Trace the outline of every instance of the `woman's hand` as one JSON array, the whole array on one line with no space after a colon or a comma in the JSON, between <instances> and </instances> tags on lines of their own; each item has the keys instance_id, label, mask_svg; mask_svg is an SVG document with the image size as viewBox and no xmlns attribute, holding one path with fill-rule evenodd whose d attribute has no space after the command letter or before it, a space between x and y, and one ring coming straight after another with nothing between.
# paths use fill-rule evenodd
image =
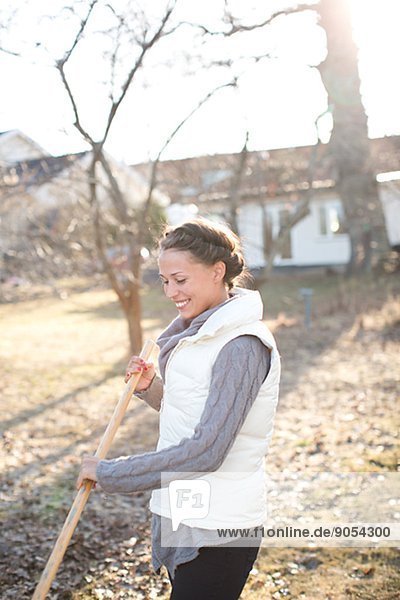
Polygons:
<instances>
[{"instance_id":1,"label":"woman's hand","mask_svg":"<svg viewBox=\"0 0 400 600\"><path fill-rule=\"evenodd\" d=\"M125 383L127 383L132 375L136 373L141 372L142 374L137 384L136 389L138 391L144 391L150 386L151 382L155 375L155 368L153 363L144 361L140 356L133 355L130 360L127 367L125 377Z\"/></svg>"},{"instance_id":2,"label":"woman's hand","mask_svg":"<svg viewBox=\"0 0 400 600\"><path fill-rule=\"evenodd\" d=\"M77 479L76 485L76 489L79 490L82 486L84 484L84 480L89 480L97 482L96 471L97 465L100 459L91 455L90 457L83 457L80 472Z\"/></svg>"}]
</instances>

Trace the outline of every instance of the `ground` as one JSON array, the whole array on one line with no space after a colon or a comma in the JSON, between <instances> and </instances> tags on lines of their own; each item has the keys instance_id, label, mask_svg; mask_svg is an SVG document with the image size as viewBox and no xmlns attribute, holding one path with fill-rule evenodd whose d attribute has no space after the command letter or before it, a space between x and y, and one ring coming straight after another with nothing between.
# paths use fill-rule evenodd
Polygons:
<instances>
[{"instance_id":1,"label":"ground","mask_svg":"<svg viewBox=\"0 0 400 600\"><path fill-rule=\"evenodd\" d=\"M6 465L1 484L0 590L4 600L30 598L73 499L75 479L82 454L93 453L124 386L122 377L128 356L126 326L113 295L101 281L64 281L51 288L7 290L1 305L0 376L2 427L1 464ZM400 282L395 274L347 280L335 275L277 276L262 288L266 319L276 336L282 357L282 390L268 460L269 472L353 471L398 472L398 397L400 386ZM54 599L125 598L166 600L169 596L168 578L154 574L150 562L148 492L126 497L108 496L97 490L92 493L48 597ZM263 548L241 596L245 600L265 598L348 599L398 599L400 591L400 556L397 548L315 548ZM135 397L114 442L110 456L138 453L155 448L158 414ZM162 296L160 290L147 288L144 292L144 336L153 338L174 315L174 309ZM298 289L309 286L314 290L311 328L304 327L303 306Z\"/></svg>"}]
</instances>

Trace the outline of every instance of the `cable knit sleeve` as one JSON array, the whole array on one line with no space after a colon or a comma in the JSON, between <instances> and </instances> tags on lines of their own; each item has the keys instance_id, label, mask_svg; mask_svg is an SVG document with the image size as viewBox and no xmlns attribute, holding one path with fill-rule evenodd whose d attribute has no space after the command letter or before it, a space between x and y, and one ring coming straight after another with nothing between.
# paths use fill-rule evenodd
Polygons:
<instances>
[{"instance_id":1,"label":"cable knit sleeve","mask_svg":"<svg viewBox=\"0 0 400 600\"><path fill-rule=\"evenodd\" d=\"M145 390L141 392L135 392L135 396L136 396L143 400L151 407L158 411L160 411L162 396L163 398L163 382L161 378L156 374L153 378L149 387Z\"/></svg>"},{"instance_id":2,"label":"cable knit sleeve","mask_svg":"<svg viewBox=\"0 0 400 600\"><path fill-rule=\"evenodd\" d=\"M123 493L127 494L142 490L159 488L161 484L161 472L210 472L219 468L227 455L269 371L270 363L270 352L257 337L245 335L236 338L227 343L220 352L213 367L209 394L200 420L191 438L183 438L179 444L161 450L138 455L100 461L97 468L97 478L102 488L109 493Z\"/></svg>"}]
</instances>

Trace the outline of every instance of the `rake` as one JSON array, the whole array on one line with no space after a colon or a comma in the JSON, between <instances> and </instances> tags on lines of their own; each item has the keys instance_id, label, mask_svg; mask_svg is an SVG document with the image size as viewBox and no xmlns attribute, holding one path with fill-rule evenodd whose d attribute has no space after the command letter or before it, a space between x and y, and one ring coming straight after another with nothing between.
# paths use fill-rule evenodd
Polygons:
<instances>
[{"instance_id":1,"label":"rake","mask_svg":"<svg viewBox=\"0 0 400 600\"><path fill-rule=\"evenodd\" d=\"M94 484L94 481L86 480L84 484L79 490L74 500L59 536L56 542L33 595L32 600L45 600L47 593L49 590L64 556L66 550ZM131 398L136 388L138 382L141 376L141 372L138 372L130 378L115 408L110 421L105 431L95 454L95 456L101 459L105 458L108 452L118 428L124 416ZM158 347L152 340L148 340L143 347L140 357L147 362L158 349Z\"/></svg>"}]
</instances>

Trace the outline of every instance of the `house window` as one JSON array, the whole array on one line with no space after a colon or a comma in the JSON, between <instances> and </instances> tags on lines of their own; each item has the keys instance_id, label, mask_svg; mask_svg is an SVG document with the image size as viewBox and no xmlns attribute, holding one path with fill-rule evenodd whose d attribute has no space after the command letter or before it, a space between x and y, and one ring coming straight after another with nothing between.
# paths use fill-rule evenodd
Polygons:
<instances>
[{"instance_id":1,"label":"house window","mask_svg":"<svg viewBox=\"0 0 400 600\"><path fill-rule=\"evenodd\" d=\"M334 204L330 203L320 205L319 210L319 229L320 235L332 237L332 236L345 233L344 226L344 218L342 206L338 203Z\"/></svg>"}]
</instances>

